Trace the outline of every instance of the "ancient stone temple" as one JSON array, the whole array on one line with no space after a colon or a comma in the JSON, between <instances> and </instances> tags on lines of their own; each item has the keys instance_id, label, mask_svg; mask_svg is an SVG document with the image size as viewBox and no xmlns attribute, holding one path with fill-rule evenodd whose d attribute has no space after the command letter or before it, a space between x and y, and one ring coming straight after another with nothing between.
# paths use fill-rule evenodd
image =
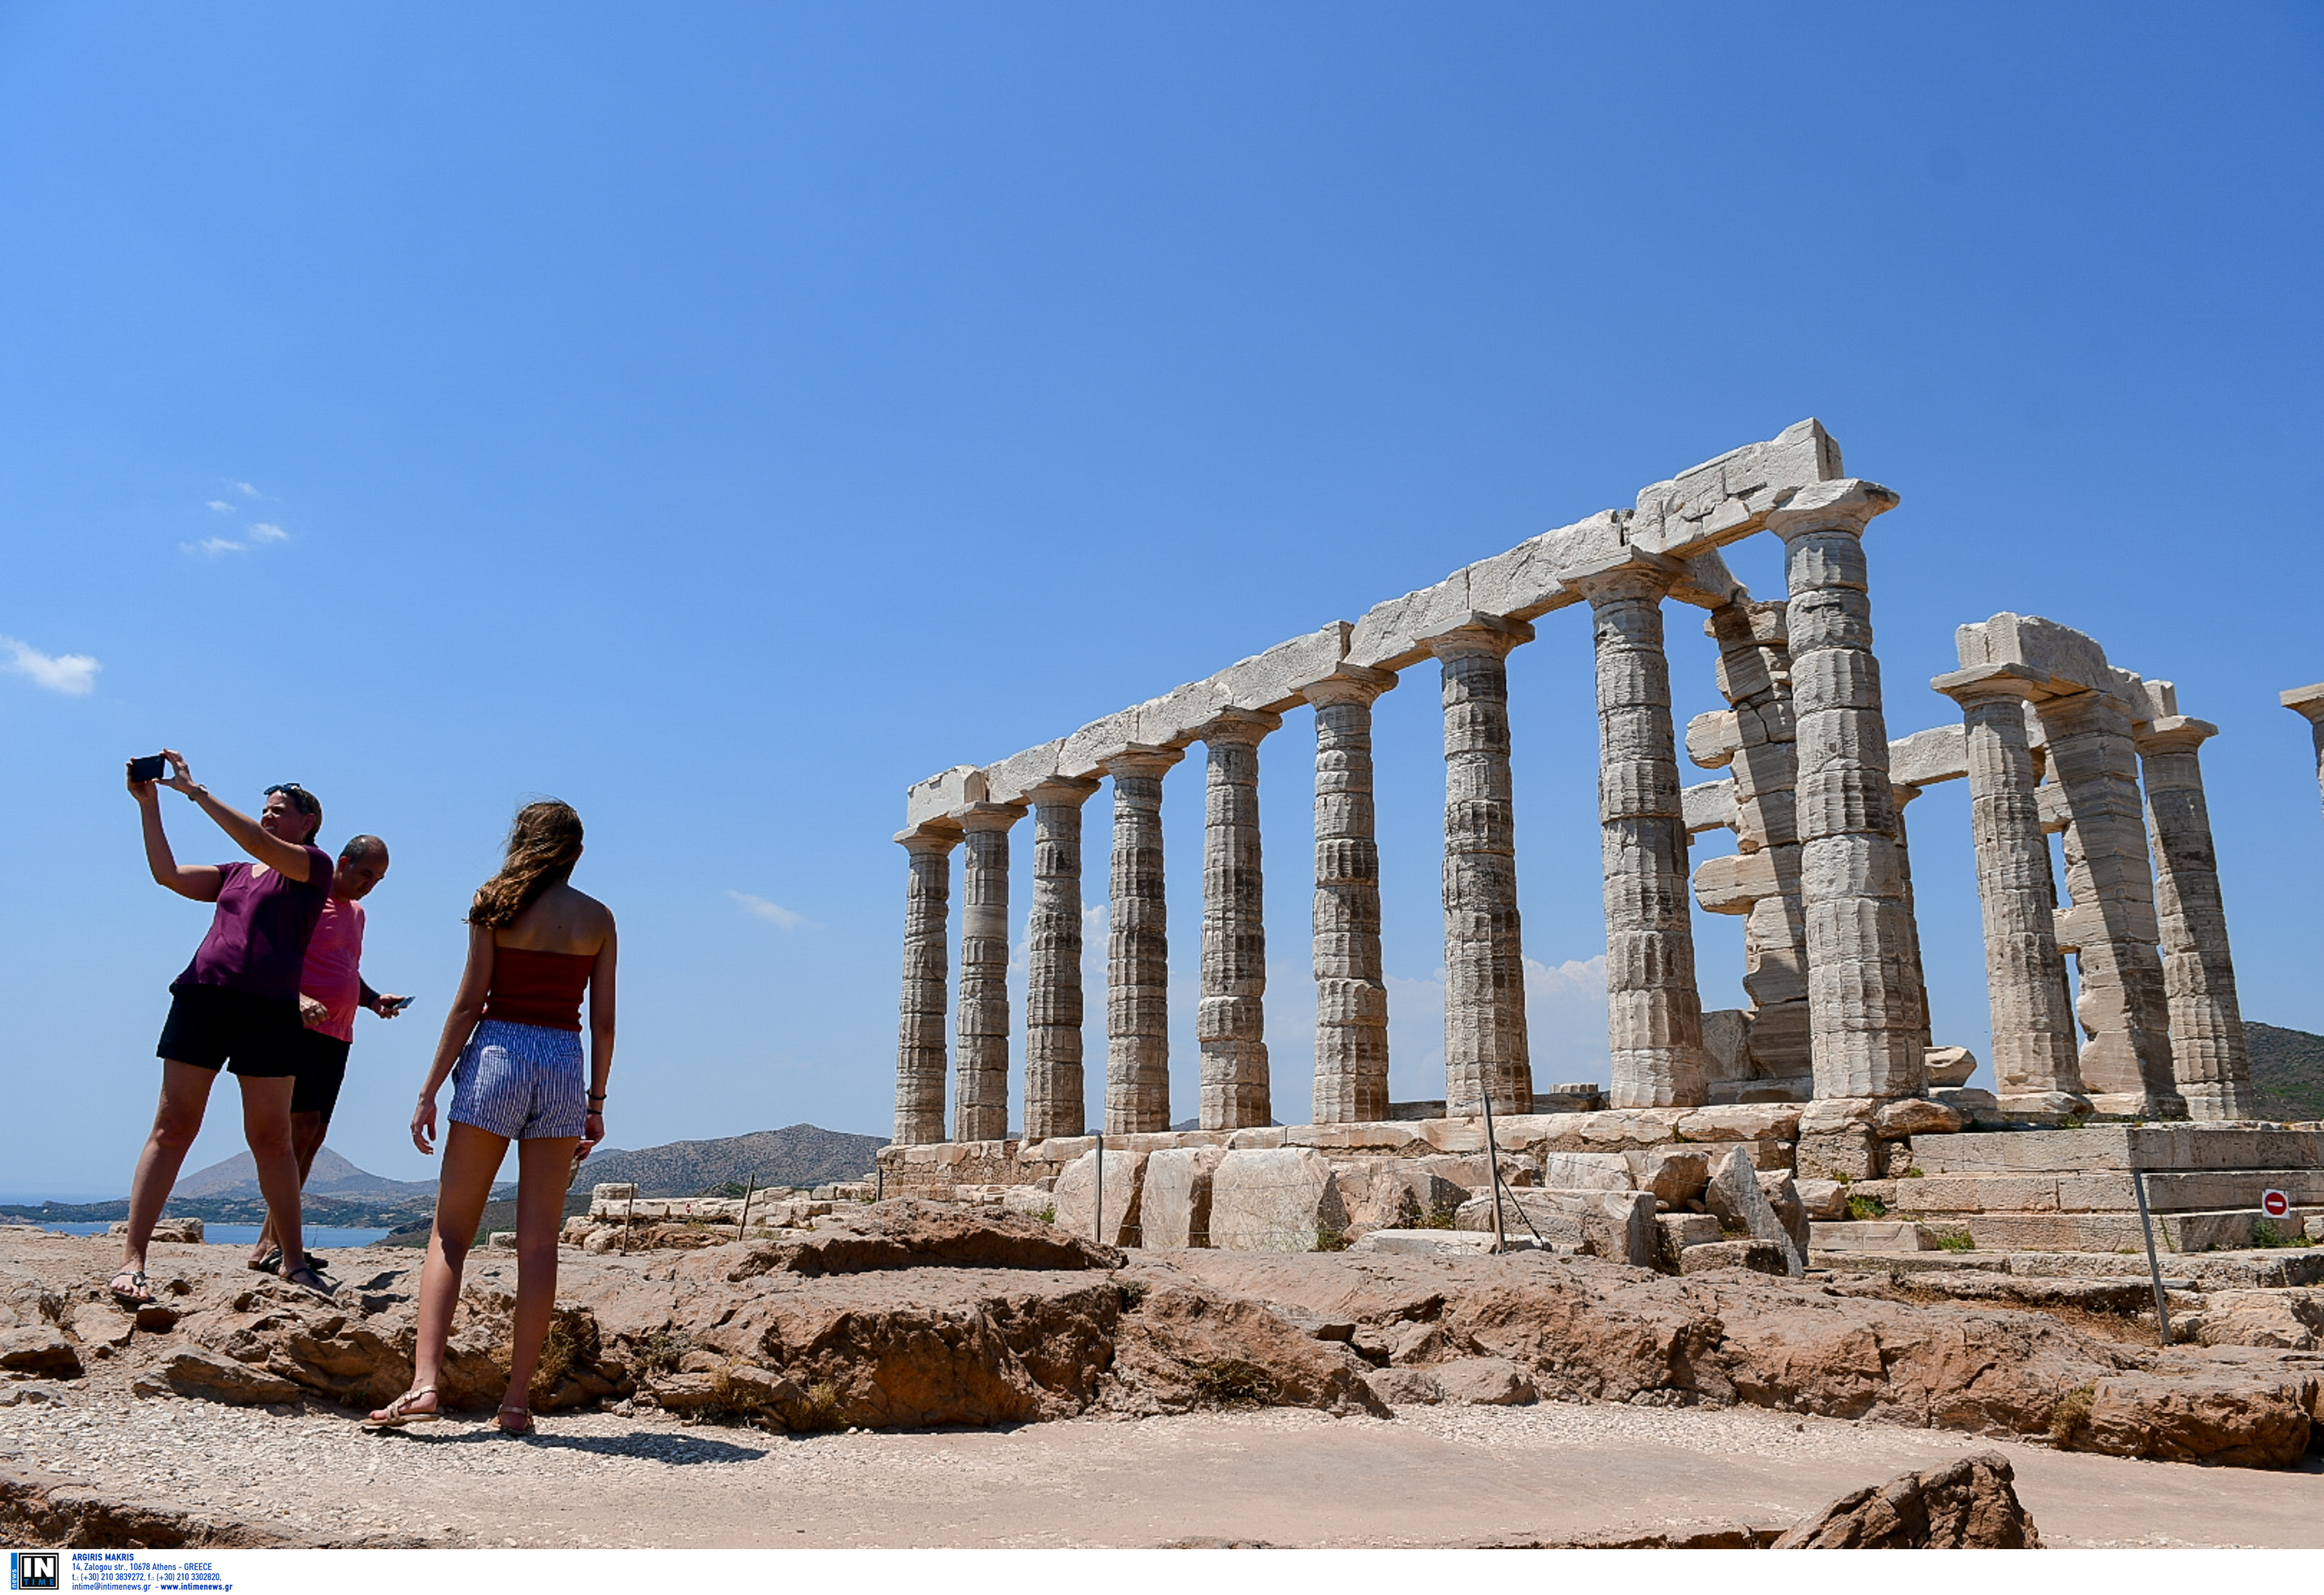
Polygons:
<instances>
[{"instance_id":1,"label":"ancient stone temple","mask_svg":"<svg viewBox=\"0 0 2324 1595\"><path fill-rule=\"evenodd\" d=\"M1392 1114L1372 788L1371 705L1416 669L1436 676L1443 715L1444 1121L1601 1109L1660 1118L1787 1104L1793 1137L1869 1134L1868 1125L2101 1118L2248 1118L2242 1025L2197 750L2215 728L2180 715L2172 686L2115 668L2089 636L2006 612L1960 629L1959 668L1931 685L1958 705L1958 721L1893 741L1877 659L1868 530L1898 494L1843 473L1839 447L1812 419L1643 489L1630 507L1603 511L1004 760L949 769L909 788L902 844L909 856L895 1137L901 1148L948 1139L985 1168L1098 1131L1165 1149L1173 1067L1195 1071L1203 1148L1286 1146L1269 1120L1302 1115L1272 1090L1266 1036L1262 751L1306 710L1315 735L1314 964L1317 1021L1313 1099L1291 1146L1356 1145ZM1526 1036L1507 658L1546 626L1587 619L1595 641L1610 1086L1539 1090ZM1904 812L1924 786L1950 778L1969 781L1999 1092L1966 1093L1957 1049L1932 1049ZM1176 917L1201 942L1196 1057L1170 1056L1161 804L1204 804L1203 902ZM1086 1124L1080 952L1084 804L1111 785L1102 1121ZM1719 649L1717 685L1729 707L1674 726L1665 637L1673 613L1694 610ZM1695 908L1746 917L1745 1009L1703 1011L1691 921ZM1007 936L1012 829L1032 817L1030 958L1013 1105ZM1755 598L1729 574L1720 549L1759 534L1783 541L1785 593ZM954 853L962 854L957 987L946 971ZM1724 829L1735 851L1690 864L1690 848ZM1680 751L1718 779L1683 785Z\"/></svg>"}]
</instances>

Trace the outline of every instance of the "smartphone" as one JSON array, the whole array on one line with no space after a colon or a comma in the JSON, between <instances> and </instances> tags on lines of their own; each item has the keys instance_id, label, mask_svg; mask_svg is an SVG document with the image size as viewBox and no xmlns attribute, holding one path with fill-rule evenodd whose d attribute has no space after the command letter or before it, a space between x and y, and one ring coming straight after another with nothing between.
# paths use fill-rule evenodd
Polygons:
<instances>
[{"instance_id":1,"label":"smartphone","mask_svg":"<svg viewBox=\"0 0 2324 1595\"><path fill-rule=\"evenodd\" d=\"M395 999L389 1006L391 1011L399 1013L406 1008L413 999L410 995L403 995Z\"/></svg>"},{"instance_id":2,"label":"smartphone","mask_svg":"<svg viewBox=\"0 0 2324 1595\"><path fill-rule=\"evenodd\" d=\"M141 782L159 780L166 776L168 769L166 757L158 754L153 756L135 758L129 761L128 776L131 780Z\"/></svg>"}]
</instances>

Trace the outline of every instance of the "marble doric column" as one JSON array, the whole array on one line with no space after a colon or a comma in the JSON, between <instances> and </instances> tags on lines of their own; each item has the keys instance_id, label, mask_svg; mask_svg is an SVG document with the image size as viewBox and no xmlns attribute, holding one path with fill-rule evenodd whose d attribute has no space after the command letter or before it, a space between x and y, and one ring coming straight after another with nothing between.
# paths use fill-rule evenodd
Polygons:
<instances>
[{"instance_id":1,"label":"marble doric column","mask_svg":"<svg viewBox=\"0 0 2324 1595\"><path fill-rule=\"evenodd\" d=\"M1874 484L1838 480L1804 490L1768 521L1784 541L1797 768L1796 811L1809 969L1812 1052L1818 1098L1886 1099L1914 1094L1922 1088L1923 1058L1910 973L1911 939L1906 927L1878 668L1874 655L1863 533L1871 517L1895 505L1896 495Z\"/></svg>"},{"instance_id":2,"label":"marble doric column","mask_svg":"<svg viewBox=\"0 0 2324 1595\"><path fill-rule=\"evenodd\" d=\"M1517 904L1506 658L1511 649L1534 638L1532 626L1480 613L1424 641L1441 662L1447 778L1443 891L1446 942L1445 1040L1448 1114L1478 1114L1488 1088L1496 1112L1530 1112L1532 1093L1519 910Z\"/></svg>"},{"instance_id":3,"label":"marble doric column","mask_svg":"<svg viewBox=\"0 0 2324 1595\"><path fill-rule=\"evenodd\" d=\"M2316 768L2320 791L2324 791L2324 681L2311 685L2282 692L2279 698L2282 705L2301 715L2310 723Z\"/></svg>"},{"instance_id":4,"label":"marble doric column","mask_svg":"<svg viewBox=\"0 0 2324 1595\"><path fill-rule=\"evenodd\" d=\"M1906 811L1911 802L1923 794L1920 787L1892 783L1896 819L1895 837L1900 922L1906 947L1904 966L1908 982L1905 997L1910 1005L1914 1040L1925 1055L1932 1043L1932 1023L1929 1010L1925 973L1919 942L1911 871Z\"/></svg>"},{"instance_id":5,"label":"marble doric column","mask_svg":"<svg viewBox=\"0 0 2324 1595\"><path fill-rule=\"evenodd\" d=\"M1177 748L1138 747L1108 759L1104 767L1114 784L1114 822L1111 877L1108 1011L1109 1052L1103 1128L1107 1134L1157 1132L1169 1128L1167 936L1160 806L1164 773L1185 756Z\"/></svg>"},{"instance_id":6,"label":"marble doric column","mask_svg":"<svg viewBox=\"0 0 2324 1595\"><path fill-rule=\"evenodd\" d=\"M1026 1018L1025 1137L1028 1140L1084 1134L1082 849L1082 807L1101 783L1093 779L1051 778L1026 793L1034 816L1034 897L1029 917Z\"/></svg>"},{"instance_id":7,"label":"marble doric column","mask_svg":"<svg viewBox=\"0 0 2324 1595\"><path fill-rule=\"evenodd\" d=\"M1593 611L1600 747L1599 776L1612 1107L1699 1106L1708 1101L1689 898L1687 853L1661 604L1677 572L1674 562L1636 553L1562 575L1561 580L1587 597Z\"/></svg>"},{"instance_id":8,"label":"marble doric column","mask_svg":"<svg viewBox=\"0 0 2324 1595\"><path fill-rule=\"evenodd\" d=\"M960 841L960 831L949 825L925 825L895 838L908 851L908 865L893 1140L899 1145L932 1144L945 1139L950 852Z\"/></svg>"},{"instance_id":9,"label":"marble doric column","mask_svg":"<svg viewBox=\"0 0 2324 1595\"><path fill-rule=\"evenodd\" d=\"M2065 818L2063 848L2071 909L2060 921L2077 956L2080 980L2078 1015L2088 1038L2080 1060L2082 1085L2105 1110L2178 1118L2186 1111L2173 1078L2167 997L2161 958L2153 886L2128 706L2109 693L2088 690L2046 699L2036 705L2047 734L2048 760Z\"/></svg>"},{"instance_id":10,"label":"marble doric column","mask_svg":"<svg viewBox=\"0 0 2324 1595\"><path fill-rule=\"evenodd\" d=\"M2042 825L2025 717L2025 684L1982 667L1939 677L1932 685L1962 706L1974 853L1981 910L1997 1090L2005 1098L2063 1093L2078 1101L2052 1105L2066 1111L2088 1105L2079 1100L2081 1085L2063 958L2056 938L2056 894L2049 844Z\"/></svg>"},{"instance_id":11,"label":"marble doric column","mask_svg":"<svg viewBox=\"0 0 2324 1595\"><path fill-rule=\"evenodd\" d=\"M2142 761L2174 1080L2191 1119L2209 1120L2255 1118L2245 1037L2199 754L2200 744L2218 731L2207 722L2172 715L2134 725L2134 740Z\"/></svg>"},{"instance_id":12,"label":"marble doric column","mask_svg":"<svg viewBox=\"0 0 2324 1595\"><path fill-rule=\"evenodd\" d=\"M954 1139L959 1141L994 1141L1007 1138L1010 1019L1008 928L1009 829L1026 812L1020 805L975 804L954 815L963 828L963 904L959 1003L956 1019L955 1083Z\"/></svg>"},{"instance_id":13,"label":"marble doric column","mask_svg":"<svg viewBox=\"0 0 2324 1595\"><path fill-rule=\"evenodd\" d=\"M1201 1057L1199 1123L1204 1130L1266 1127L1273 1122L1264 1023L1266 969L1261 844L1259 818L1259 742L1282 724L1276 714L1230 710L1209 721L1198 733L1207 749L1200 1000L1195 1028Z\"/></svg>"},{"instance_id":14,"label":"marble doric column","mask_svg":"<svg viewBox=\"0 0 2324 1595\"><path fill-rule=\"evenodd\" d=\"M1388 1009L1382 958L1379 853L1375 837L1371 742L1372 703L1397 679L1389 672L1343 665L1336 675L1303 686L1302 694L1314 708L1316 733L1315 848L1312 956L1318 997L1312 1111L1314 1123L1384 1122L1388 1111Z\"/></svg>"}]
</instances>

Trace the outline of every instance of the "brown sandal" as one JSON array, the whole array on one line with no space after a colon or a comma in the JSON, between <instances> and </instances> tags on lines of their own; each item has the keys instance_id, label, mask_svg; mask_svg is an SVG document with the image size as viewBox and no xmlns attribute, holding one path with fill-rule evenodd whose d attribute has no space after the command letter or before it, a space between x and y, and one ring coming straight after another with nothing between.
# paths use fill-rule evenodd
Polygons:
<instances>
[{"instance_id":1,"label":"brown sandal","mask_svg":"<svg viewBox=\"0 0 2324 1595\"><path fill-rule=\"evenodd\" d=\"M435 1386L409 1389L386 1406L364 1419L364 1427L379 1430L401 1427L411 1424L436 1421L441 1416L438 1410L417 1411L412 1406L419 1398L437 1395Z\"/></svg>"},{"instance_id":2,"label":"brown sandal","mask_svg":"<svg viewBox=\"0 0 2324 1595\"><path fill-rule=\"evenodd\" d=\"M496 1424L503 1434L514 1437L527 1437L534 1433L534 1424L530 1408L523 1406L501 1406L496 1415ZM512 1413L520 1415L523 1420L521 1424L512 1427L503 1420Z\"/></svg>"}]
</instances>

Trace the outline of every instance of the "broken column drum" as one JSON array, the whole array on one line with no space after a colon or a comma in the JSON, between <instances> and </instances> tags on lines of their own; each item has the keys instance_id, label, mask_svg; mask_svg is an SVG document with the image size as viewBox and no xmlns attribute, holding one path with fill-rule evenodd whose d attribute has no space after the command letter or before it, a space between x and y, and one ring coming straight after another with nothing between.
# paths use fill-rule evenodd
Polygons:
<instances>
[{"instance_id":1,"label":"broken column drum","mask_svg":"<svg viewBox=\"0 0 2324 1595\"><path fill-rule=\"evenodd\" d=\"M1347 668L1301 689L1314 710L1316 735L1315 839L1313 963L1317 995L1312 1113L1314 1123L1379 1122L1389 1114L1388 1008L1380 937L1379 863L1373 803L1372 703L1396 678L1388 672Z\"/></svg>"},{"instance_id":2,"label":"broken column drum","mask_svg":"<svg viewBox=\"0 0 2324 1595\"><path fill-rule=\"evenodd\" d=\"M1028 919L1025 1044L1026 1070L1024 1132L1028 1139L1082 1135L1085 1128L1084 1037L1082 806L1100 784L1094 780L1054 779L1028 792L1034 821L1034 897Z\"/></svg>"},{"instance_id":3,"label":"broken column drum","mask_svg":"<svg viewBox=\"0 0 2324 1595\"><path fill-rule=\"evenodd\" d=\"M1164 1131L1169 1125L1167 936L1160 809L1164 773L1184 755L1176 749L1147 748L1119 755L1105 765L1114 785L1114 828L1111 855L1108 972L1108 1063L1103 1127L1108 1134Z\"/></svg>"},{"instance_id":4,"label":"broken column drum","mask_svg":"<svg viewBox=\"0 0 2324 1595\"><path fill-rule=\"evenodd\" d=\"M1259 742L1282 723L1278 715L1231 712L1212 721L1202 732L1208 752L1205 788L1204 893L1201 947L1201 993L1195 1028L1200 1054L1199 1123L1204 1130L1265 1127L1272 1122L1268 1053L1263 1033L1266 974L1262 860L1259 816Z\"/></svg>"},{"instance_id":5,"label":"broken column drum","mask_svg":"<svg viewBox=\"0 0 2324 1595\"><path fill-rule=\"evenodd\" d=\"M1446 971L1444 1033L1448 1113L1479 1113L1487 1089L1496 1112L1530 1112L1532 1092L1516 869L1506 656L1512 648L1533 638L1533 628L1519 622L1489 623L1481 617L1428 641L1442 666L1444 753L1447 775L1443 880Z\"/></svg>"},{"instance_id":6,"label":"broken column drum","mask_svg":"<svg viewBox=\"0 0 2324 1595\"><path fill-rule=\"evenodd\" d=\"M894 1135L897 1144L921 1144L941 1140L944 1137L947 1062L946 1035L950 853L960 834L925 828L899 836L908 855Z\"/></svg>"},{"instance_id":7,"label":"broken column drum","mask_svg":"<svg viewBox=\"0 0 2324 1595\"><path fill-rule=\"evenodd\" d=\"M2171 715L2133 728L2144 778L2174 1082L2193 1120L2236 1120L2255 1117L2245 1037L2199 754L2200 745L2218 729L2202 721Z\"/></svg>"},{"instance_id":8,"label":"broken column drum","mask_svg":"<svg viewBox=\"0 0 2324 1595\"><path fill-rule=\"evenodd\" d=\"M963 902L960 984L955 1065L954 1139L964 1141L998 1141L1007 1136L1010 1026L1008 919L1009 829L1025 811L1014 806L980 804L963 816Z\"/></svg>"}]
</instances>

